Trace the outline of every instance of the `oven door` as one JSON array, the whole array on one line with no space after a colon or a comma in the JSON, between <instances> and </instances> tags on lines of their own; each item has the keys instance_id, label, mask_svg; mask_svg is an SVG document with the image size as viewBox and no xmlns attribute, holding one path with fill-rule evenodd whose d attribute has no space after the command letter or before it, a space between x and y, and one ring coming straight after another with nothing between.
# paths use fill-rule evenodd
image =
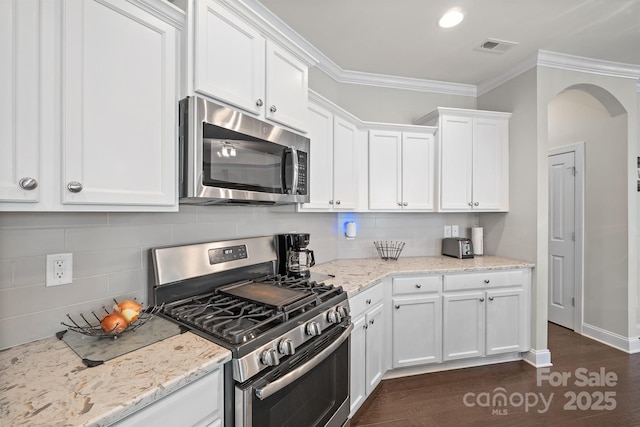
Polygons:
<instances>
[{"instance_id":1,"label":"oven door","mask_svg":"<svg viewBox=\"0 0 640 427\"><path fill-rule=\"evenodd\" d=\"M316 426L339 427L346 423L349 412L349 336L353 325L344 326L337 326L311 343L303 347L281 364L271 369L265 374L241 384L235 384L235 427L312 427Z\"/></svg>"}]
</instances>

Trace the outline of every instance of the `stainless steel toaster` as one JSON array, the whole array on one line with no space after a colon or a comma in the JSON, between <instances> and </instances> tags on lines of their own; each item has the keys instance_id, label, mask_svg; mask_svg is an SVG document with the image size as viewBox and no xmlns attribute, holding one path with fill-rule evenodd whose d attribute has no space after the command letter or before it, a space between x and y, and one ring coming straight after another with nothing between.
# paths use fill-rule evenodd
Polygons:
<instances>
[{"instance_id":1,"label":"stainless steel toaster","mask_svg":"<svg viewBox=\"0 0 640 427\"><path fill-rule=\"evenodd\" d=\"M442 241L442 255L454 257L461 259L474 258L473 252L473 245L471 239L465 238L456 237L454 238L444 238Z\"/></svg>"}]
</instances>

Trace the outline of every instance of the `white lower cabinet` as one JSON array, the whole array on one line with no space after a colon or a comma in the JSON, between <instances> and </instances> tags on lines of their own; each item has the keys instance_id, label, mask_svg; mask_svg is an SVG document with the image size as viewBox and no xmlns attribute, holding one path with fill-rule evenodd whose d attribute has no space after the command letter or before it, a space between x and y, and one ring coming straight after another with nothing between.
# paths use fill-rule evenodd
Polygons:
<instances>
[{"instance_id":1,"label":"white lower cabinet","mask_svg":"<svg viewBox=\"0 0 640 427\"><path fill-rule=\"evenodd\" d=\"M442 275L435 276L393 278L392 358L392 367L397 368L438 362L442 361L442 300L440 293L442 282Z\"/></svg>"},{"instance_id":2,"label":"white lower cabinet","mask_svg":"<svg viewBox=\"0 0 640 427\"><path fill-rule=\"evenodd\" d=\"M355 296L350 302L353 328L351 335L350 378L350 412L352 416L362 404L366 398L380 382L384 373L384 343L383 296L381 284L376 286Z\"/></svg>"},{"instance_id":3,"label":"white lower cabinet","mask_svg":"<svg viewBox=\"0 0 640 427\"><path fill-rule=\"evenodd\" d=\"M443 309L443 360L449 360L485 356L511 352L519 352L528 350L528 299L525 284L525 275L522 270L504 272L444 275Z\"/></svg>"},{"instance_id":4,"label":"white lower cabinet","mask_svg":"<svg viewBox=\"0 0 640 427\"><path fill-rule=\"evenodd\" d=\"M217 427L222 427L224 419L223 367L218 369L153 403L112 425L116 427L152 426Z\"/></svg>"}]
</instances>

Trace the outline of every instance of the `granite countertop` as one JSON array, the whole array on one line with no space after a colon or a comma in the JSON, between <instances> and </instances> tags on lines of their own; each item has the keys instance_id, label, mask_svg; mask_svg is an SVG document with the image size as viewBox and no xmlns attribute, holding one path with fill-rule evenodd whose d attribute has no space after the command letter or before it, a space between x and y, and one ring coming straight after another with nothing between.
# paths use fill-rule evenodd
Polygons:
<instances>
[{"instance_id":1,"label":"granite countertop","mask_svg":"<svg viewBox=\"0 0 640 427\"><path fill-rule=\"evenodd\" d=\"M24 425L35 426L105 426L122 418L216 369L232 358L228 350L194 334L188 332L174 336L108 361L98 367L86 368L81 359L62 341L54 337L33 342L0 351L0 424L8 426Z\"/></svg>"},{"instance_id":2,"label":"granite countertop","mask_svg":"<svg viewBox=\"0 0 640 427\"><path fill-rule=\"evenodd\" d=\"M512 259L494 256L483 256L470 259L460 259L444 256L434 256L432 257L401 257L397 260L391 260L385 261L379 258L355 259L341 259L317 265L311 269L312 272L330 274L336 277L325 280L325 283L343 287L350 297L378 283L390 274L397 275L405 275L464 272L524 268L532 268L536 265L531 263Z\"/></svg>"}]
</instances>

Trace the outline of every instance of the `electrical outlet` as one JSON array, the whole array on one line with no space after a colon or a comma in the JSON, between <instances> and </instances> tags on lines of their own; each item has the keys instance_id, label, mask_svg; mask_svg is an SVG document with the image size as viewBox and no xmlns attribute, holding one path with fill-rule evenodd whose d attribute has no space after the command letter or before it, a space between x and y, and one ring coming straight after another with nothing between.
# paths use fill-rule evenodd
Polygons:
<instances>
[{"instance_id":1,"label":"electrical outlet","mask_svg":"<svg viewBox=\"0 0 640 427\"><path fill-rule=\"evenodd\" d=\"M72 283L72 276L73 262L72 253L62 253L60 254L51 254L46 256L46 286L54 286Z\"/></svg>"},{"instance_id":2,"label":"electrical outlet","mask_svg":"<svg viewBox=\"0 0 640 427\"><path fill-rule=\"evenodd\" d=\"M447 238L452 237L452 230L451 226L445 225L444 228L444 237Z\"/></svg>"},{"instance_id":3,"label":"electrical outlet","mask_svg":"<svg viewBox=\"0 0 640 427\"><path fill-rule=\"evenodd\" d=\"M458 237L459 235L459 230L458 225L452 225L451 228L451 237Z\"/></svg>"}]
</instances>

